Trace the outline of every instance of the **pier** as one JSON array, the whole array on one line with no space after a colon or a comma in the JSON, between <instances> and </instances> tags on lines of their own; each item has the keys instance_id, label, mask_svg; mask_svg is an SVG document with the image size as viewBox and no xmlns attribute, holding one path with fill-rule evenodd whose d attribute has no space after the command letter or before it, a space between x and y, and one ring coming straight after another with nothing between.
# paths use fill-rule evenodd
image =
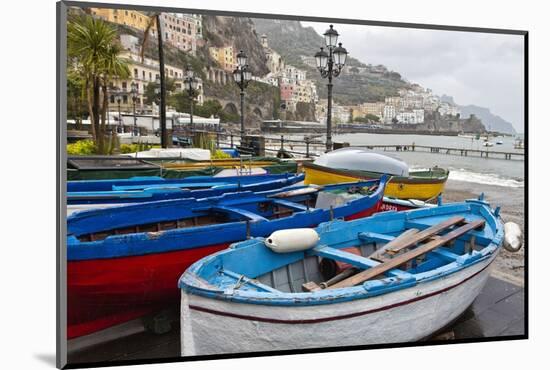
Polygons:
<instances>
[{"instance_id":1,"label":"pier","mask_svg":"<svg viewBox=\"0 0 550 370\"><path fill-rule=\"evenodd\" d=\"M433 146L417 145L412 144L410 145L358 145L361 147L371 149L381 149L384 151L417 151L441 154L476 157L487 158L511 160L524 160L525 153L517 152L491 151L491 150L458 148Z\"/></svg>"},{"instance_id":2,"label":"pier","mask_svg":"<svg viewBox=\"0 0 550 370\"><path fill-rule=\"evenodd\" d=\"M524 161L526 154L522 151L512 152L491 150L487 147L486 149L471 149L467 148L406 144L378 144L374 145L360 144L351 146L377 150L396 152L405 152L409 151L460 156L509 160L515 160ZM316 137L305 136L303 140L291 139L281 135L278 137L264 137L262 147L266 155L274 155L282 151L292 155L308 158L317 157L324 152L325 142ZM196 132L208 135L215 139L216 148L234 148L239 147L246 152L246 147L241 146L238 141L238 134L230 132L196 130ZM338 149L342 147L350 146L349 143L334 143L334 149Z\"/></svg>"}]
</instances>

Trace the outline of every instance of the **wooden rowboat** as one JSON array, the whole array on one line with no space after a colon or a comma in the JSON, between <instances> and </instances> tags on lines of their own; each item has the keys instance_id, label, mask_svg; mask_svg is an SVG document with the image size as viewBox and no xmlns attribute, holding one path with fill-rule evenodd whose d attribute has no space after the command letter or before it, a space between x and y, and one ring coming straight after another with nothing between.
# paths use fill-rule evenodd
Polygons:
<instances>
[{"instance_id":1,"label":"wooden rowboat","mask_svg":"<svg viewBox=\"0 0 550 370\"><path fill-rule=\"evenodd\" d=\"M409 171L404 162L368 150L355 148L344 148L324 155L312 163L304 162L303 167L306 175L304 184L313 184L320 185L332 183L347 182L379 178L384 172L394 175L387 186L385 195L392 198L426 200L435 198L443 192L448 176L448 170L436 167L421 171ZM389 167L388 171L382 170Z\"/></svg>"},{"instance_id":2,"label":"wooden rowboat","mask_svg":"<svg viewBox=\"0 0 550 370\"><path fill-rule=\"evenodd\" d=\"M200 258L227 247L232 243L251 237L266 236L276 230L292 227L311 227L334 218L352 219L368 216L379 210L387 178L360 183L328 185L304 192L310 187L296 186L256 193L252 192L228 193L218 197L198 199L191 198L143 203L75 213L67 219L68 339L91 333L177 304L179 296L176 281L186 268Z\"/></svg>"},{"instance_id":3,"label":"wooden rowboat","mask_svg":"<svg viewBox=\"0 0 550 370\"><path fill-rule=\"evenodd\" d=\"M213 176L225 170L248 175L256 171L263 171L270 174L295 173L297 169L296 162L282 161L276 158L264 157L253 157L234 159L214 159L207 161L184 160L176 158L148 158L144 159L120 156L70 156L67 161L67 180L74 180L126 179L138 176L159 176L165 178L185 178L191 176Z\"/></svg>"},{"instance_id":4,"label":"wooden rowboat","mask_svg":"<svg viewBox=\"0 0 550 370\"><path fill-rule=\"evenodd\" d=\"M487 281L490 267L501 247L504 234L498 209L492 210L488 204L477 200L403 212L383 212L371 217L347 222L337 221L321 224L315 230L319 241L309 244L297 243L287 252L273 248L279 243L285 245L275 232L266 239L258 238L235 244L228 249L209 256L193 264L180 278L181 298L181 343L183 356L347 346L418 341L429 336L454 320L472 303ZM290 230L294 235L312 230ZM327 264L342 268L326 269Z\"/></svg>"},{"instance_id":5,"label":"wooden rowboat","mask_svg":"<svg viewBox=\"0 0 550 370\"><path fill-rule=\"evenodd\" d=\"M304 179L304 175L285 174L273 175L259 175L224 177L197 176L184 179L166 179L157 177L135 178L124 180L95 180L71 181L67 183L67 196L68 212L75 205L89 205L89 208L101 208L105 205L114 204L123 204L156 201L161 200L188 198L203 198L215 196L230 192L247 191L266 191L296 184Z\"/></svg>"}]
</instances>

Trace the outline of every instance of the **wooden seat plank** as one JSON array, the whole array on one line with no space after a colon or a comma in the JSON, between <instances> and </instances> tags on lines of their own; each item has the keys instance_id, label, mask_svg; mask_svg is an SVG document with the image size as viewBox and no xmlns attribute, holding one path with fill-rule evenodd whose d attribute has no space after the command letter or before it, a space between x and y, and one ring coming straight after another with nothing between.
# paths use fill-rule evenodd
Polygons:
<instances>
[{"instance_id":1,"label":"wooden seat plank","mask_svg":"<svg viewBox=\"0 0 550 370\"><path fill-rule=\"evenodd\" d=\"M480 228L485 225L485 220L475 220L475 221L465 224L434 240L389 260L374 267L363 271L355 275L329 287L326 289L334 289L354 286L386 272L414 259L459 237L474 229Z\"/></svg>"},{"instance_id":2,"label":"wooden seat plank","mask_svg":"<svg viewBox=\"0 0 550 370\"><path fill-rule=\"evenodd\" d=\"M390 248L387 248L386 252L394 254L398 253L400 250L408 248L431 237L440 232L450 227L460 223L464 222L464 217L457 216L448 219L438 224L432 226L415 234L409 238L404 240L399 244L395 245Z\"/></svg>"},{"instance_id":3,"label":"wooden seat plank","mask_svg":"<svg viewBox=\"0 0 550 370\"><path fill-rule=\"evenodd\" d=\"M368 257L376 260L383 261L387 258L381 255L384 254L387 250L399 245L412 236L419 232L419 229L409 229L399 235L392 240L387 243L382 247L374 252Z\"/></svg>"}]
</instances>

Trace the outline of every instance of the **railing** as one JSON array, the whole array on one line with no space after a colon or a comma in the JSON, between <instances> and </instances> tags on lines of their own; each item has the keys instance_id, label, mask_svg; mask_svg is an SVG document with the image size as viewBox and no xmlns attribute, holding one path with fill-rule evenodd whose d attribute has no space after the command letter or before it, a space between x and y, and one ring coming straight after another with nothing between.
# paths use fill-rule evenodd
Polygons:
<instances>
[{"instance_id":1,"label":"railing","mask_svg":"<svg viewBox=\"0 0 550 370\"><path fill-rule=\"evenodd\" d=\"M278 138L264 137L264 151L272 153L287 153L300 156L307 158L316 157L321 155L312 150L318 146L324 150L325 144L324 142L306 137L302 140L290 139L282 135ZM238 150L241 154L249 155L254 153L254 147L241 145L240 140L240 134L229 131L185 130L180 134L192 137L197 133L207 134L215 136L216 149L221 149L222 147ZM294 146L298 146L300 148L304 148L304 151L294 150Z\"/></svg>"}]
</instances>

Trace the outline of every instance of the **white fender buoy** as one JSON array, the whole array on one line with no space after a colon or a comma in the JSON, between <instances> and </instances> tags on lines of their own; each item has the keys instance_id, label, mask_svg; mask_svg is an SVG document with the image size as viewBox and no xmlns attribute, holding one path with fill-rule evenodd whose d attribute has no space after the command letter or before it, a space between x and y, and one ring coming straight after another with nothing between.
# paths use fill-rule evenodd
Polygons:
<instances>
[{"instance_id":1,"label":"white fender buoy","mask_svg":"<svg viewBox=\"0 0 550 370\"><path fill-rule=\"evenodd\" d=\"M516 223L512 222L508 222L504 224L504 239L503 246L507 251L512 252L516 252L520 250L522 246L523 241L523 237L522 232L520 226Z\"/></svg>"},{"instance_id":2,"label":"white fender buoy","mask_svg":"<svg viewBox=\"0 0 550 370\"><path fill-rule=\"evenodd\" d=\"M311 248L317 244L319 240L319 236L316 231L316 230L308 228L299 228L295 229L288 229L275 231L265 240L264 244L274 252L279 253L285 253L306 250Z\"/></svg>"}]
</instances>

